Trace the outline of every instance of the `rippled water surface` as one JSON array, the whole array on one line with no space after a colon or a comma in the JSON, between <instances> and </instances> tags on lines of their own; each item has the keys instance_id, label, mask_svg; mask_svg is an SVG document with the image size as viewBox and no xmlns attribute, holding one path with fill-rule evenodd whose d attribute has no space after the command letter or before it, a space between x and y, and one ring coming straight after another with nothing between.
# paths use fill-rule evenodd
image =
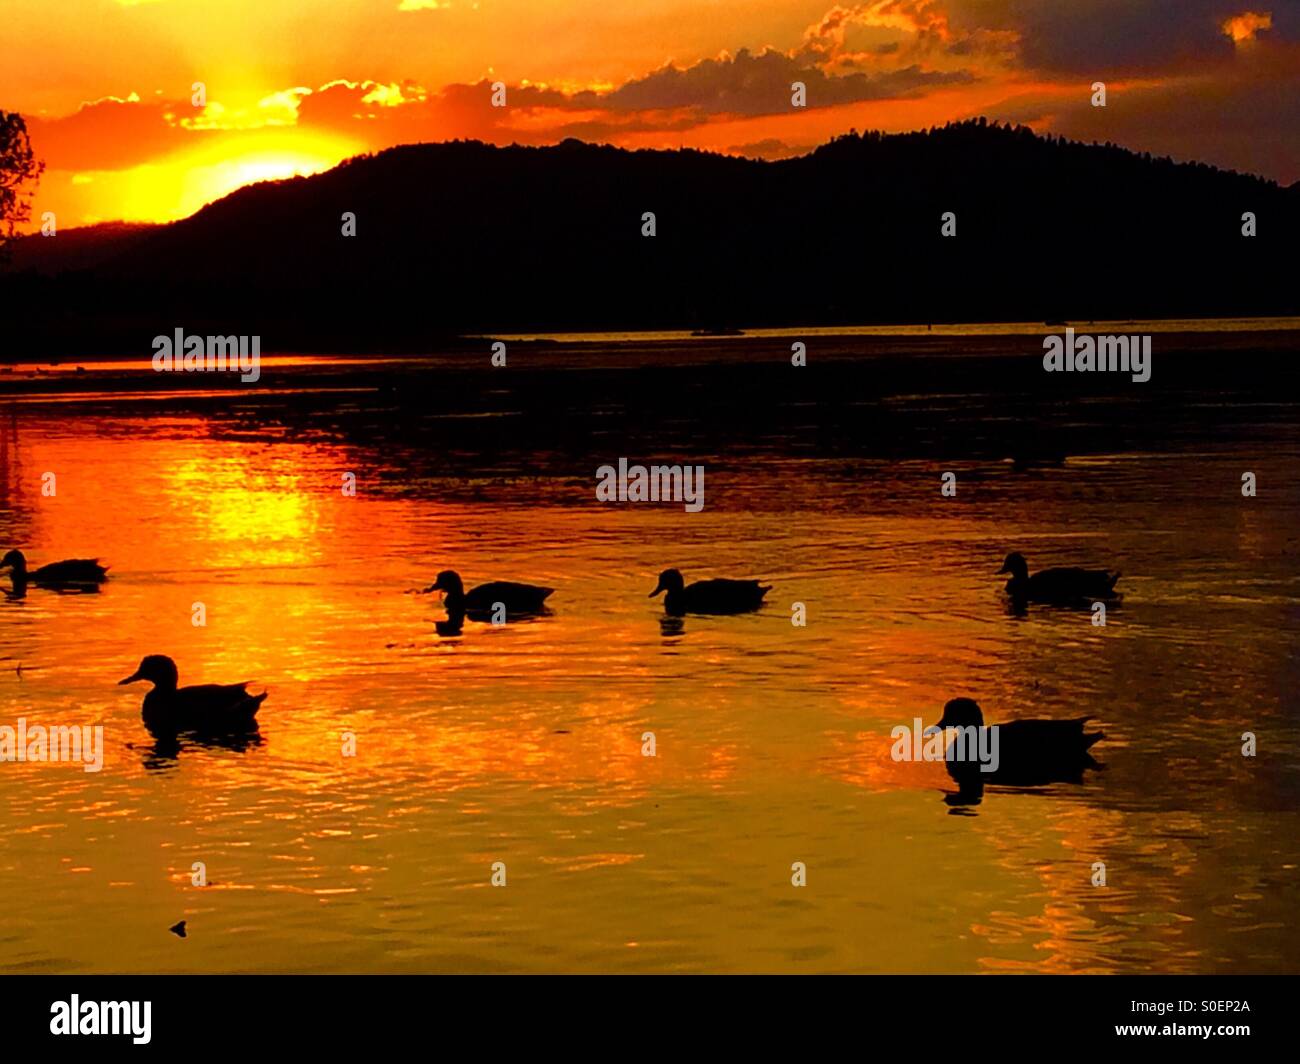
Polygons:
<instances>
[{"instance_id":1,"label":"rippled water surface","mask_svg":"<svg viewBox=\"0 0 1300 1064\"><path fill-rule=\"evenodd\" d=\"M90 385L72 402L8 400L2 414L0 542L25 548L32 563L98 554L112 578L97 596L37 591L0 602L0 723L103 724L107 755L99 774L70 765L0 764L0 971L773 971L958 972L1295 971L1300 743L1296 714L1300 441L1290 397L1191 395L1169 422L1176 446L1130 449L1126 436L1088 428L1116 414L1105 401L1080 400L1066 417L1089 439L1060 463L1020 471L996 451L818 446L790 415L757 425L736 448L675 421L673 409L601 408L613 423L651 417L661 448L629 458L701 461L707 470L705 511L594 501L594 465L628 453L568 439L561 448L505 405L476 401L418 416L384 388L311 395L289 414L252 392L204 405L149 404ZM956 806L942 765L892 761L890 731L962 694L976 697L991 720L1094 715L1107 737L1094 751L1105 770L1028 793L990 788L977 806ZM147 652L174 656L184 683L254 680L270 691L254 745L157 747L139 721L141 686L116 687ZM1087 612L1008 608L996 571L1013 548L1037 568L1060 563L1122 568L1124 599L1097 628ZM459 637L438 636L439 596L416 594L442 569L554 586L551 615L502 627L468 621ZM667 565L691 577L761 577L775 588L758 614L667 623L648 593ZM961 417L995 435L1007 409L1000 396L875 394L856 417L917 427ZM1243 411L1240 433L1215 430L1224 403ZM941 472L957 473L957 498L939 495ZM1259 496L1241 497L1242 471L1258 475ZM1257 735L1259 757L1240 755L1244 731ZM807 865L807 887L791 886L792 863ZM492 863L505 862L507 886L490 885ZM339 491L345 472L357 475L355 499ZM1138 425L1145 410L1130 404L1117 416ZM642 756L643 733L654 732L657 757ZM206 865L208 886L192 885L193 863ZM793 603L805 604L807 626L791 625Z\"/></svg>"}]
</instances>

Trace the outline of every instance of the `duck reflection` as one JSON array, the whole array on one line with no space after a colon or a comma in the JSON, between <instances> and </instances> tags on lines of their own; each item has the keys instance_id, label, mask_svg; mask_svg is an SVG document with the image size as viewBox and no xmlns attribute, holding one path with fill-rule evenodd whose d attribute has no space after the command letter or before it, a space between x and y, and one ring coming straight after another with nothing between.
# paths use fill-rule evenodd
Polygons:
<instances>
[{"instance_id":1,"label":"duck reflection","mask_svg":"<svg viewBox=\"0 0 1300 1064\"><path fill-rule=\"evenodd\" d=\"M462 635L465 615L462 611L455 613L449 613L448 617L442 620L435 620L435 629L438 635L445 637L456 637Z\"/></svg>"},{"instance_id":2,"label":"duck reflection","mask_svg":"<svg viewBox=\"0 0 1300 1064\"><path fill-rule=\"evenodd\" d=\"M517 625L535 622L553 617L553 611L546 607L541 607L535 611L515 614L503 613L496 615L476 611L450 610L445 618L433 621L437 635L444 637L462 637L466 619L491 628L501 628L507 625Z\"/></svg>"},{"instance_id":3,"label":"duck reflection","mask_svg":"<svg viewBox=\"0 0 1300 1064\"><path fill-rule=\"evenodd\" d=\"M685 616L664 614L660 616L659 621L662 637L672 639L682 636L685 632Z\"/></svg>"},{"instance_id":4,"label":"duck reflection","mask_svg":"<svg viewBox=\"0 0 1300 1064\"><path fill-rule=\"evenodd\" d=\"M265 740L254 725L251 731L221 735L205 735L198 733L159 734L152 743L139 746L128 744L128 748L140 751L142 766L149 771L165 771L176 768L184 751L222 749L240 753L265 745Z\"/></svg>"},{"instance_id":5,"label":"duck reflection","mask_svg":"<svg viewBox=\"0 0 1300 1064\"><path fill-rule=\"evenodd\" d=\"M1023 620L1029 617L1031 603L1035 606L1034 612L1069 613L1091 612L1096 617L1098 605L1104 607L1106 617L1122 610L1123 600L1121 596L1105 599L1080 599L1072 601L1033 604L1030 599L1008 594L1003 599L1007 615L1018 620Z\"/></svg>"}]
</instances>

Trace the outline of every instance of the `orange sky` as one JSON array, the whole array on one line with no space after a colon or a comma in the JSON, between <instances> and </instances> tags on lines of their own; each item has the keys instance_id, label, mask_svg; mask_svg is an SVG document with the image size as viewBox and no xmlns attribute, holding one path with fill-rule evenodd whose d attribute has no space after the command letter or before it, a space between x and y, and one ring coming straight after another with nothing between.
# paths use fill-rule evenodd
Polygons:
<instances>
[{"instance_id":1,"label":"orange sky","mask_svg":"<svg viewBox=\"0 0 1300 1064\"><path fill-rule=\"evenodd\" d=\"M1173 15L1166 0L881 0L839 5L824 0L317 0L6 0L0 107L27 115L35 149L48 166L34 203L33 228L52 209L61 227L111 219L164 220L181 217L247 182L322 170L351 155L404 142L469 137L501 143L552 143L566 136L630 146L690 146L770 158L800 152L852 127L902 130L983 114L1086 140L1112 140L1130 147L1252 171L1289 183L1300 179L1300 13L1280 0L1180 0ZM1091 107L1091 84L1108 84L1108 107ZM807 107L792 107L790 85L807 85ZM506 107L492 107L492 83L506 84Z\"/></svg>"}]
</instances>

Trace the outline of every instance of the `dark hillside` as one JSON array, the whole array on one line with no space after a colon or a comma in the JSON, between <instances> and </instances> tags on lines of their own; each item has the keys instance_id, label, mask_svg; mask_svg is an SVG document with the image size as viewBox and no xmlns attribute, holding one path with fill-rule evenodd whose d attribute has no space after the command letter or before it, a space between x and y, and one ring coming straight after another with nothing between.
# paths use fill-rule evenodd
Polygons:
<instances>
[{"instance_id":1,"label":"dark hillside","mask_svg":"<svg viewBox=\"0 0 1300 1064\"><path fill-rule=\"evenodd\" d=\"M349 161L322 175L248 187L175 224L125 232L119 248L86 268L71 254L64 268L46 251L39 274L21 269L0 281L0 297L19 309L20 344L29 350L146 351L152 335L180 326L192 332L260 333L264 350L426 349L456 332L649 327L1300 314L1292 261L1300 228L1300 193L1259 178L1151 157L1108 146L1074 144L977 120L910 135L849 134L797 159L765 162L686 151L628 151L570 141L547 148L499 148L474 142L410 145ZM939 235L944 211L957 213L957 237ZM1259 236L1240 235L1244 211L1257 215ZM344 211L357 214L357 236L339 235ZM645 211L657 215L657 236L640 235Z\"/></svg>"}]
</instances>

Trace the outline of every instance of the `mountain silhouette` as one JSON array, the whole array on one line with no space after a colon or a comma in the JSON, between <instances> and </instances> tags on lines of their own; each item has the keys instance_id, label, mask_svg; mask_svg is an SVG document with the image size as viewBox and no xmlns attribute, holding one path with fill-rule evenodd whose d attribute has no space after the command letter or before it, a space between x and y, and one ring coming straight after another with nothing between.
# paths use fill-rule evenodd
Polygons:
<instances>
[{"instance_id":1,"label":"mountain silhouette","mask_svg":"<svg viewBox=\"0 0 1300 1064\"><path fill-rule=\"evenodd\" d=\"M248 186L168 226L100 228L95 237L29 237L15 244L12 268L0 279L0 299L15 308L12 350L148 354L152 336L173 330L261 335L263 350L427 350L460 333L549 329L706 328L865 323L1290 315L1300 313L1291 260L1300 230L1300 189L1195 163L1179 163L1107 145L1083 145L977 119L912 134L846 134L801 157L770 162L685 150L628 150L569 141L542 148L463 142L407 145L352 159L323 174ZM344 212L355 214L356 236L342 236ZM945 211L955 215L956 236L941 235ZM1242 235L1244 213L1253 213L1258 236ZM656 235L642 236L644 213L654 213Z\"/></svg>"}]
</instances>

